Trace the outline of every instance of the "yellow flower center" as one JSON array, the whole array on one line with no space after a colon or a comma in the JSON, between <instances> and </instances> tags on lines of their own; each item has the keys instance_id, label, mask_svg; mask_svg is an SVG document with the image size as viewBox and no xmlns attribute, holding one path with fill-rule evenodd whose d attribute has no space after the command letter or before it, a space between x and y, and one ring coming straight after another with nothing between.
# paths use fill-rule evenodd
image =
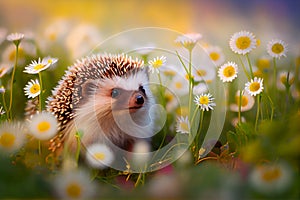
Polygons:
<instances>
[{"instance_id":1,"label":"yellow flower center","mask_svg":"<svg viewBox=\"0 0 300 200\"><path fill-rule=\"evenodd\" d=\"M196 72L198 76L204 76L208 73L204 70L200 70L202 69L196 71Z\"/></svg>"},{"instance_id":2,"label":"yellow flower center","mask_svg":"<svg viewBox=\"0 0 300 200\"><path fill-rule=\"evenodd\" d=\"M207 96L203 96L199 98L199 103L204 105L208 105L209 102L209 98Z\"/></svg>"},{"instance_id":3,"label":"yellow flower center","mask_svg":"<svg viewBox=\"0 0 300 200\"><path fill-rule=\"evenodd\" d=\"M49 39L49 40L54 41L57 39L57 34L54 32L53 32L48 35Z\"/></svg>"},{"instance_id":4,"label":"yellow flower center","mask_svg":"<svg viewBox=\"0 0 300 200\"><path fill-rule=\"evenodd\" d=\"M4 147L9 148L13 146L15 142L15 141L16 138L14 134L8 132L4 132L0 137L0 145Z\"/></svg>"},{"instance_id":5,"label":"yellow flower center","mask_svg":"<svg viewBox=\"0 0 300 200\"><path fill-rule=\"evenodd\" d=\"M268 59L261 58L263 59L259 59L257 62L257 67L261 69L270 68L270 60Z\"/></svg>"},{"instance_id":6,"label":"yellow flower center","mask_svg":"<svg viewBox=\"0 0 300 200\"><path fill-rule=\"evenodd\" d=\"M44 132L49 130L51 126L51 124L50 123L46 121L41 121L43 122L40 122L37 126L38 131L43 133Z\"/></svg>"},{"instance_id":7,"label":"yellow flower center","mask_svg":"<svg viewBox=\"0 0 300 200\"><path fill-rule=\"evenodd\" d=\"M260 46L261 42L258 38L256 41L256 46Z\"/></svg>"},{"instance_id":8,"label":"yellow flower center","mask_svg":"<svg viewBox=\"0 0 300 200\"><path fill-rule=\"evenodd\" d=\"M66 189L66 192L69 197L74 198L78 198L80 197L82 192L81 190L82 190L79 184L75 183L72 183L68 185Z\"/></svg>"},{"instance_id":9,"label":"yellow flower center","mask_svg":"<svg viewBox=\"0 0 300 200\"><path fill-rule=\"evenodd\" d=\"M93 157L97 160L104 160L105 158L105 154L100 152L97 152L93 154Z\"/></svg>"},{"instance_id":10,"label":"yellow flower center","mask_svg":"<svg viewBox=\"0 0 300 200\"><path fill-rule=\"evenodd\" d=\"M261 70L256 70L258 71L254 71L253 74L255 77L263 77L263 74Z\"/></svg>"},{"instance_id":11,"label":"yellow flower center","mask_svg":"<svg viewBox=\"0 0 300 200\"><path fill-rule=\"evenodd\" d=\"M233 77L231 76L235 75L236 71L235 73L235 68L232 66L227 66L225 69L224 67L223 74L226 78Z\"/></svg>"},{"instance_id":12,"label":"yellow flower center","mask_svg":"<svg viewBox=\"0 0 300 200\"><path fill-rule=\"evenodd\" d=\"M183 122L180 123L180 128L184 131L189 132L189 128L187 123Z\"/></svg>"},{"instance_id":13,"label":"yellow flower center","mask_svg":"<svg viewBox=\"0 0 300 200\"><path fill-rule=\"evenodd\" d=\"M189 74L186 74L185 77L186 80L189 80ZM193 77L195 76L191 75L191 79L195 78Z\"/></svg>"},{"instance_id":14,"label":"yellow flower center","mask_svg":"<svg viewBox=\"0 0 300 200\"><path fill-rule=\"evenodd\" d=\"M31 86L33 87L30 88L30 92L31 94L35 94L39 92L40 90L40 85L39 84L35 84Z\"/></svg>"},{"instance_id":15,"label":"yellow flower center","mask_svg":"<svg viewBox=\"0 0 300 200\"><path fill-rule=\"evenodd\" d=\"M181 106L183 107L179 106L175 111L177 115L186 116L188 116L189 110L190 109L186 106Z\"/></svg>"},{"instance_id":16,"label":"yellow flower center","mask_svg":"<svg viewBox=\"0 0 300 200\"><path fill-rule=\"evenodd\" d=\"M282 75L280 78L281 83L285 85L287 82L287 76L286 75ZM289 77L289 85L292 85L294 82L294 77Z\"/></svg>"},{"instance_id":17,"label":"yellow flower center","mask_svg":"<svg viewBox=\"0 0 300 200\"><path fill-rule=\"evenodd\" d=\"M166 95L165 93L165 98L167 102L169 102L173 100L174 98L172 94L167 93Z\"/></svg>"},{"instance_id":18,"label":"yellow flower center","mask_svg":"<svg viewBox=\"0 0 300 200\"><path fill-rule=\"evenodd\" d=\"M241 106L244 107L247 105L248 105L248 97L243 95L242 94L241 101ZM236 96L236 101L237 105L240 105L240 96Z\"/></svg>"},{"instance_id":19,"label":"yellow flower center","mask_svg":"<svg viewBox=\"0 0 300 200\"><path fill-rule=\"evenodd\" d=\"M160 59L156 60L155 63L154 61L152 65L153 67L154 68L158 68L162 66L163 65L163 61Z\"/></svg>"},{"instance_id":20,"label":"yellow flower center","mask_svg":"<svg viewBox=\"0 0 300 200\"><path fill-rule=\"evenodd\" d=\"M175 71L171 70L167 70L163 72L165 74L163 75L169 76L173 76L177 73Z\"/></svg>"},{"instance_id":21,"label":"yellow flower center","mask_svg":"<svg viewBox=\"0 0 300 200\"><path fill-rule=\"evenodd\" d=\"M38 64L36 65L35 65L33 69L35 70L39 70L44 68L46 66L42 64Z\"/></svg>"},{"instance_id":22,"label":"yellow flower center","mask_svg":"<svg viewBox=\"0 0 300 200\"><path fill-rule=\"evenodd\" d=\"M15 49L9 53L8 57L9 61L14 62L15 61L16 51ZM18 57L20 58L24 58L24 56L25 52L24 52L23 48L19 47L18 52Z\"/></svg>"},{"instance_id":23,"label":"yellow flower center","mask_svg":"<svg viewBox=\"0 0 300 200\"><path fill-rule=\"evenodd\" d=\"M238 49L242 49L242 50L246 49L250 47L251 42L250 38L246 36L241 36L243 37L239 37L236 41L236 45Z\"/></svg>"},{"instance_id":24,"label":"yellow flower center","mask_svg":"<svg viewBox=\"0 0 300 200\"><path fill-rule=\"evenodd\" d=\"M219 60L220 56L220 54L216 52L211 52L213 53L209 53L211 54L209 55L211 59L211 60L215 61Z\"/></svg>"},{"instance_id":25,"label":"yellow flower center","mask_svg":"<svg viewBox=\"0 0 300 200\"><path fill-rule=\"evenodd\" d=\"M259 90L260 88L260 83L258 82L254 82L250 84L249 89L251 92L255 92Z\"/></svg>"},{"instance_id":26,"label":"yellow flower center","mask_svg":"<svg viewBox=\"0 0 300 200\"><path fill-rule=\"evenodd\" d=\"M284 50L284 48L282 44L278 43L277 43L273 45L272 48L272 52L276 54L279 54L283 52Z\"/></svg>"},{"instance_id":27,"label":"yellow flower center","mask_svg":"<svg viewBox=\"0 0 300 200\"><path fill-rule=\"evenodd\" d=\"M269 169L263 172L261 176L261 177L264 181L269 182L276 180L281 177L282 174L279 168L271 168L273 169Z\"/></svg>"},{"instance_id":28,"label":"yellow flower center","mask_svg":"<svg viewBox=\"0 0 300 200\"><path fill-rule=\"evenodd\" d=\"M182 83L180 82L176 82L175 84L175 88L180 89L183 87Z\"/></svg>"}]
</instances>

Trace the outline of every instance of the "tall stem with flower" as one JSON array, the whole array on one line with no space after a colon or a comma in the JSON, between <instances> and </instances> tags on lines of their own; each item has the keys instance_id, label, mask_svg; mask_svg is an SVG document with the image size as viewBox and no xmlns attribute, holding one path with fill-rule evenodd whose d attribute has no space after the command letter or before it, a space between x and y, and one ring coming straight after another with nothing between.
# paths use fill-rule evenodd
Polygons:
<instances>
[{"instance_id":1,"label":"tall stem with flower","mask_svg":"<svg viewBox=\"0 0 300 200\"><path fill-rule=\"evenodd\" d=\"M11 120L12 120L12 113L13 95L13 85L14 81L15 73L18 63L19 46L21 41L24 37L24 34L18 33L15 33L8 35L7 38L8 41L12 41L15 45L16 49L15 57L15 61L11 78L10 87L10 97L9 106L7 111L8 119Z\"/></svg>"}]
</instances>

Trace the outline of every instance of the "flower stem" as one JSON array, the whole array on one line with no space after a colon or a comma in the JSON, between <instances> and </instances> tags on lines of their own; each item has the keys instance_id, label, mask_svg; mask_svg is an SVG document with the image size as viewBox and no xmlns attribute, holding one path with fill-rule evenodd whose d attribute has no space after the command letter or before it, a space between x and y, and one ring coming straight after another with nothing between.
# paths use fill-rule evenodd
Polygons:
<instances>
[{"instance_id":1,"label":"flower stem","mask_svg":"<svg viewBox=\"0 0 300 200\"><path fill-rule=\"evenodd\" d=\"M76 163L78 163L81 149L80 136L79 132L76 132L75 137L76 137L77 147L75 155L75 159Z\"/></svg>"},{"instance_id":2,"label":"flower stem","mask_svg":"<svg viewBox=\"0 0 300 200\"><path fill-rule=\"evenodd\" d=\"M37 73L39 74L40 89L39 102L39 111L41 112L43 107L41 106L43 106L42 103L43 102L42 99L43 87L42 80L42 76L41 72Z\"/></svg>"},{"instance_id":3,"label":"flower stem","mask_svg":"<svg viewBox=\"0 0 300 200\"><path fill-rule=\"evenodd\" d=\"M191 69L192 71L192 50L189 50L189 59L188 72L189 88L189 101L188 105L189 115L190 124L191 122L191 113L192 101L193 87L192 78L192 74Z\"/></svg>"},{"instance_id":4,"label":"flower stem","mask_svg":"<svg viewBox=\"0 0 300 200\"><path fill-rule=\"evenodd\" d=\"M240 61L244 72L248 79L249 80L250 80L250 76L247 70L246 69L246 68L240 56L238 56L238 57Z\"/></svg>"},{"instance_id":5,"label":"flower stem","mask_svg":"<svg viewBox=\"0 0 300 200\"><path fill-rule=\"evenodd\" d=\"M13 93L13 86L15 74L16 69L18 62L18 60L19 46L20 45L16 44L16 50L15 59L15 63L12 74L10 86L10 99L8 111L8 116L9 120L12 120L12 109Z\"/></svg>"},{"instance_id":6,"label":"flower stem","mask_svg":"<svg viewBox=\"0 0 300 200\"><path fill-rule=\"evenodd\" d=\"M197 136L197 132L196 131L196 135L192 135L192 129L195 118L197 113L198 113L199 107L198 105L194 111L192 118L191 117L190 127L189 142L189 144L192 144L193 139L197 139L195 137Z\"/></svg>"},{"instance_id":7,"label":"flower stem","mask_svg":"<svg viewBox=\"0 0 300 200\"><path fill-rule=\"evenodd\" d=\"M160 93L163 105L164 109L166 106L166 105L164 93L164 89L162 85L162 81L160 73L157 74L158 76L160 87Z\"/></svg>"},{"instance_id":8,"label":"flower stem","mask_svg":"<svg viewBox=\"0 0 300 200\"><path fill-rule=\"evenodd\" d=\"M195 142L196 152L196 158L194 159L198 160L199 154L199 140L201 132L203 126L204 110L201 110L200 123L199 129L198 129Z\"/></svg>"},{"instance_id":9,"label":"flower stem","mask_svg":"<svg viewBox=\"0 0 300 200\"><path fill-rule=\"evenodd\" d=\"M160 91L161 99L164 109L166 108L166 103L164 94L164 90L163 92L164 88L162 86L162 82L161 78L160 73L158 73L158 77L160 85L160 89L159 89ZM159 149L162 147L165 141L165 140L167 133L166 128L167 128L165 124L163 127L163 137L160 144Z\"/></svg>"},{"instance_id":10,"label":"flower stem","mask_svg":"<svg viewBox=\"0 0 300 200\"><path fill-rule=\"evenodd\" d=\"M267 96L269 101L271 105L271 114L270 118L271 122L272 122L274 114L274 104L270 96L268 94Z\"/></svg>"},{"instance_id":11,"label":"flower stem","mask_svg":"<svg viewBox=\"0 0 300 200\"><path fill-rule=\"evenodd\" d=\"M257 131L258 120L259 116L260 108L260 95L258 95L257 98L257 110L255 124L255 130Z\"/></svg>"},{"instance_id":12,"label":"flower stem","mask_svg":"<svg viewBox=\"0 0 300 200\"><path fill-rule=\"evenodd\" d=\"M246 54L246 56L248 63L250 71L251 78L255 78L254 77L253 71L250 59L248 54Z\"/></svg>"},{"instance_id":13,"label":"flower stem","mask_svg":"<svg viewBox=\"0 0 300 200\"><path fill-rule=\"evenodd\" d=\"M239 97L238 110L238 123L241 123L241 112L242 98L242 93L243 93L241 89L240 91Z\"/></svg>"},{"instance_id":14,"label":"flower stem","mask_svg":"<svg viewBox=\"0 0 300 200\"><path fill-rule=\"evenodd\" d=\"M39 139L38 144L38 150L40 156L42 153L41 142Z\"/></svg>"},{"instance_id":15,"label":"flower stem","mask_svg":"<svg viewBox=\"0 0 300 200\"><path fill-rule=\"evenodd\" d=\"M273 91L275 98L276 96L276 83L277 69L276 63L276 59L274 56L273 61L273 68L274 66L273 73ZM276 101L276 98L275 99Z\"/></svg>"}]
</instances>

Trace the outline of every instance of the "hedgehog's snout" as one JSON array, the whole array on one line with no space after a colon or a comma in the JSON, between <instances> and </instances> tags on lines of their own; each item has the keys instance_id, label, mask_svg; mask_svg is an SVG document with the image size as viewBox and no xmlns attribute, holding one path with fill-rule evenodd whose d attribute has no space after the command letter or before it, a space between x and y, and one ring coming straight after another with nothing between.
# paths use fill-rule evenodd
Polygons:
<instances>
[{"instance_id":1,"label":"hedgehog's snout","mask_svg":"<svg viewBox=\"0 0 300 200\"><path fill-rule=\"evenodd\" d=\"M139 91L135 92L134 91L130 98L129 101L129 109L133 110L141 108L144 104L145 102L145 98L143 93Z\"/></svg>"}]
</instances>

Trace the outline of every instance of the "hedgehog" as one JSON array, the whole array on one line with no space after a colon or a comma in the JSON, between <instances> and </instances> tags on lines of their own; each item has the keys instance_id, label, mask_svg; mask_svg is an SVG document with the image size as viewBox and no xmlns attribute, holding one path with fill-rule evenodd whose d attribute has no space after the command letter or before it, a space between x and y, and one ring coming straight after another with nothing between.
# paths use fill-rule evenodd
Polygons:
<instances>
[{"instance_id":1,"label":"hedgehog","mask_svg":"<svg viewBox=\"0 0 300 200\"><path fill-rule=\"evenodd\" d=\"M129 56L122 54L117 55L107 54L96 54L76 61L73 65L68 68L63 77L53 91L51 96L47 100L46 106L48 111L55 115L59 123L60 130L56 136L50 140L49 150L53 152L64 147L66 144L71 149L76 149L76 133L81 132L80 140L84 147L96 143L103 143L116 146L123 149L129 149L138 138L149 138L152 134L154 127L153 119L149 116L149 111L151 107L155 102L154 98L149 86L149 79L147 71L144 67L144 62L138 59L133 59Z\"/></svg>"}]
</instances>

